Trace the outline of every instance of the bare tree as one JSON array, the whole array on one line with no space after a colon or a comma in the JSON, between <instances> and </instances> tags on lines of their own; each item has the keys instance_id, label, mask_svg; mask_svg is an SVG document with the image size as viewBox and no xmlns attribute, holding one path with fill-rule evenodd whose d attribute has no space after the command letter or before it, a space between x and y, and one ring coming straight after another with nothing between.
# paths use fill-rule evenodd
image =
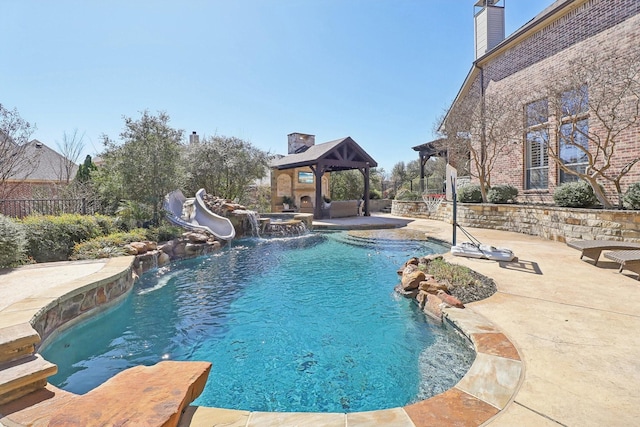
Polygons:
<instances>
[{"instance_id":1,"label":"bare tree","mask_svg":"<svg viewBox=\"0 0 640 427\"><path fill-rule=\"evenodd\" d=\"M60 169L60 180L64 181L68 184L71 179L73 172L77 167L77 162L84 149L84 142L83 142L85 134L79 135L77 129L74 129L73 134L67 134L67 132L63 132L63 139L62 143L56 142L56 144L60 153L64 158L61 165L59 165Z\"/></svg>"},{"instance_id":2,"label":"bare tree","mask_svg":"<svg viewBox=\"0 0 640 427\"><path fill-rule=\"evenodd\" d=\"M544 97L548 98L550 114L556 116L549 121L552 132L544 133L549 137L556 136L557 144L547 141L548 155L558 166L562 172L586 181L591 185L598 200L606 208L617 207L622 208L622 180L640 160L637 152L623 152L624 145L629 146L630 138L637 138L639 127L640 97L640 52L633 55L614 54L610 55L597 54L582 56L569 62L564 72L555 76L545 89ZM615 195L607 196L607 187L615 190Z\"/></svg>"},{"instance_id":3,"label":"bare tree","mask_svg":"<svg viewBox=\"0 0 640 427\"><path fill-rule=\"evenodd\" d=\"M482 93L478 90L470 92L453 104L443 120L439 132L447 144L449 158L453 164L459 164L472 176L478 179L480 185L483 201L487 203L487 190L491 185L491 174L500 158L509 155L514 149L519 148L521 137L522 112L519 103L520 98L511 91L491 90L490 86L487 91Z\"/></svg>"},{"instance_id":4,"label":"bare tree","mask_svg":"<svg viewBox=\"0 0 640 427\"><path fill-rule=\"evenodd\" d=\"M35 128L35 126L22 119L16 109L10 110L0 104L0 199L5 199L9 197L21 183L29 177L38 166L38 157L26 155L29 145L29 139Z\"/></svg>"}]
</instances>

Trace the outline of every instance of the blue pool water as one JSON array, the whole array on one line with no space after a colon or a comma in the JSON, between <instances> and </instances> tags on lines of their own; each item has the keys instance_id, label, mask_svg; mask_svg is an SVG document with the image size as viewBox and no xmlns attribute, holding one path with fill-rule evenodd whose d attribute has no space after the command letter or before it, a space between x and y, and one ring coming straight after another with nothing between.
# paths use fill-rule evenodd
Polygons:
<instances>
[{"instance_id":1,"label":"blue pool water","mask_svg":"<svg viewBox=\"0 0 640 427\"><path fill-rule=\"evenodd\" d=\"M106 313L63 333L43 351L44 358L58 364L59 372L49 382L66 390L83 394L124 369L138 364L151 365L163 360L205 360L214 363L205 390L194 403L199 405L258 411L354 412L395 407L426 398L452 387L467 371L475 356L469 344L452 331L427 320L415 305L394 293L393 289L398 280L396 270L409 257L433 252L435 247L422 242L356 239L344 233L323 233L288 239L244 240L210 256L183 261L144 275L124 303Z\"/></svg>"}]
</instances>

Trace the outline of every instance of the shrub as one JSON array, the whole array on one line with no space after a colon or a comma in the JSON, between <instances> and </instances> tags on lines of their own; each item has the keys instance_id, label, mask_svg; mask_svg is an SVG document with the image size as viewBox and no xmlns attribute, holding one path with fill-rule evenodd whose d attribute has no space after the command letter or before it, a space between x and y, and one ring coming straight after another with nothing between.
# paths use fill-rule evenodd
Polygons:
<instances>
[{"instance_id":1,"label":"shrub","mask_svg":"<svg viewBox=\"0 0 640 427\"><path fill-rule=\"evenodd\" d=\"M21 264L25 261L25 257L27 243L23 225L14 221L10 218L0 214L0 267L14 267Z\"/></svg>"},{"instance_id":2,"label":"shrub","mask_svg":"<svg viewBox=\"0 0 640 427\"><path fill-rule=\"evenodd\" d=\"M152 209L149 205L129 200L122 200L119 205L116 211L119 227L125 230L129 230L141 227L151 222L153 215Z\"/></svg>"},{"instance_id":3,"label":"shrub","mask_svg":"<svg viewBox=\"0 0 640 427\"><path fill-rule=\"evenodd\" d=\"M147 230L141 229L135 229L128 232L119 232L104 236L99 237L83 242L75 244L70 258L74 260L93 259L113 257L125 255L124 245L128 244L135 241L142 241L147 240Z\"/></svg>"},{"instance_id":4,"label":"shrub","mask_svg":"<svg viewBox=\"0 0 640 427\"><path fill-rule=\"evenodd\" d=\"M514 187L510 185L497 185L490 188L487 194L487 198L490 203L502 204L507 203L515 203L515 200L518 194L518 190Z\"/></svg>"},{"instance_id":5,"label":"shrub","mask_svg":"<svg viewBox=\"0 0 640 427\"><path fill-rule=\"evenodd\" d=\"M382 198L382 194L379 190L375 189L371 189L369 193L369 196L370 200L378 200Z\"/></svg>"},{"instance_id":6,"label":"shrub","mask_svg":"<svg viewBox=\"0 0 640 427\"><path fill-rule=\"evenodd\" d=\"M597 201L592 188L586 181L577 181L573 182L565 183L556 188L553 198L556 205L562 207L587 207L591 206Z\"/></svg>"},{"instance_id":7,"label":"shrub","mask_svg":"<svg viewBox=\"0 0 640 427\"><path fill-rule=\"evenodd\" d=\"M114 217L103 215L94 215L94 220L95 218L96 223L100 228L102 235L108 235L118 231L118 220Z\"/></svg>"},{"instance_id":8,"label":"shrub","mask_svg":"<svg viewBox=\"0 0 640 427\"><path fill-rule=\"evenodd\" d=\"M467 267L455 264L451 264L441 259L435 259L429 263L426 269L427 273L432 275L439 281L448 284L448 287L464 286L466 285L475 284L475 280L471 273L471 270Z\"/></svg>"},{"instance_id":9,"label":"shrub","mask_svg":"<svg viewBox=\"0 0 640 427\"><path fill-rule=\"evenodd\" d=\"M395 197L396 200L407 201L416 201L421 200L421 195L416 192L411 191L406 189L400 189L397 193Z\"/></svg>"},{"instance_id":10,"label":"shrub","mask_svg":"<svg viewBox=\"0 0 640 427\"><path fill-rule=\"evenodd\" d=\"M181 236L184 231L182 228L176 226L170 225L160 225L162 226L146 229L145 228L146 236L146 240L161 242L169 241Z\"/></svg>"},{"instance_id":11,"label":"shrub","mask_svg":"<svg viewBox=\"0 0 640 427\"><path fill-rule=\"evenodd\" d=\"M623 206L627 209L640 209L640 181L639 183L635 183L629 186L629 187L623 196Z\"/></svg>"},{"instance_id":12,"label":"shrub","mask_svg":"<svg viewBox=\"0 0 640 427\"><path fill-rule=\"evenodd\" d=\"M479 184L467 184L462 186L456 190L457 200L463 203L482 203L482 197L481 188Z\"/></svg>"},{"instance_id":13,"label":"shrub","mask_svg":"<svg viewBox=\"0 0 640 427\"><path fill-rule=\"evenodd\" d=\"M31 257L37 262L43 262L67 260L72 252L75 243L103 235L103 228L109 222L102 217L99 222L95 217L76 214L64 214L59 216L45 216L37 215L26 217L22 221L25 228L27 243L27 255Z\"/></svg>"}]
</instances>

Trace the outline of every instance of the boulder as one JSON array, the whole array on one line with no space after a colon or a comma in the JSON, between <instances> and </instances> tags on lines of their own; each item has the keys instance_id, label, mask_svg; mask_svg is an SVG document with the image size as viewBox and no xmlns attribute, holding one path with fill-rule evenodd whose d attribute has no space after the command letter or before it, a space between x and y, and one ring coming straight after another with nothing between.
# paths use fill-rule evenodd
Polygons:
<instances>
[{"instance_id":1,"label":"boulder","mask_svg":"<svg viewBox=\"0 0 640 427\"><path fill-rule=\"evenodd\" d=\"M423 271L417 270L406 272L406 268L402 278L402 286L405 291L409 291L418 289L421 282L425 280L425 275Z\"/></svg>"},{"instance_id":2,"label":"boulder","mask_svg":"<svg viewBox=\"0 0 640 427\"><path fill-rule=\"evenodd\" d=\"M209 238L210 237L203 233L199 233L193 232L188 234L188 240L192 243L203 243L207 242Z\"/></svg>"},{"instance_id":3,"label":"boulder","mask_svg":"<svg viewBox=\"0 0 640 427\"><path fill-rule=\"evenodd\" d=\"M394 289L397 293L406 298L408 298L412 299L416 298L418 294L418 290L416 289L410 291L404 290L401 283L397 285Z\"/></svg>"},{"instance_id":4,"label":"boulder","mask_svg":"<svg viewBox=\"0 0 640 427\"><path fill-rule=\"evenodd\" d=\"M176 245L175 245L173 249L173 253L175 257L180 258L184 257L186 253L185 244L186 243L180 243Z\"/></svg>"},{"instance_id":5,"label":"boulder","mask_svg":"<svg viewBox=\"0 0 640 427\"><path fill-rule=\"evenodd\" d=\"M437 295L439 291L447 291L448 289L446 285L437 281L433 276L427 278L427 280L420 282L419 287L420 290L432 294Z\"/></svg>"},{"instance_id":6,"label":"boulder","mask_svg":"<svg viewBox=\"0 0 640 427\"><path fill-rule=\"evenodd\" d=\"M143 243L145 244L147 252L148 251L153 251L157 249L157 242L151 241L144 241Z\"/></svg>"},{"instance_id":7,"label":"boulder","mask_svg":"<svg viewBox=\"0 0 640 427\"><path fill-rule=\"evenodd\" d=\"M123 248L128 255L137 255L138 253L137 249L128 244L123 246Z\"/></svg>"},{"instance_id":8,"label":"boulder","mask_svg":"<svg viewBox=\"0 0 640 427\"><path fill-rule=\"evenodd\" d=\"M133 242L128 246L130 246L136 250L138 255L143 254L147 252L147 247L145 243L141 242Z\"/></svg>"},{"instance_id":9,"label":"boulder","mask_svg":"<svg viewBox=\"0 0 640 427\"><path fill-rule=\"evenodd\" d=\"M415 298L418 303L419 307L421 310L423 309L425 304L426 304L427 298L427 292L421 290L420 289Z\"/></svg>"},{"instance_id":10,"label":"boulder","mask_svg":"<svg viewBox=\"0 0 640 427\"><path fill-rule=\"evenodd\" d=\"M426 300L423 307L423 312L433 318L442 321L442 305L443 301L436 295L426 293Z\"/></svg>"},{"instance_id":11,"label":"boulder","mask_svg":"<svg viewBox=\"0 0 640 427\"><path fill-rule=\"evenodd\" d=\"M167 243L158 246L158 250L159 250L170 257L174 256L173 250L175 245Z\"/></svg>"},{"instance_id":12,"label":"boulder","mask_svg":"<svg viewBox=\"0 0 640 427\"><path fill-rule=\"evenodd\" d=\"M159 256L158 254L157 265L159 266L163 266L169 263L170 263L171 260L170 255L164 252L160 252Z\"/></svg>"},{"instance_id":13,"label":"boulder","mask_svg":"<svg viewBox=\"0 0 640 427\"><path fill-rule=\"evenodd\" d=\"M454 296L450 295L443 291L438 291L437 296L441 299L443 303L450 307L463 308L465 308L464 304L458 299Z\"/></svg>"},{"instance_id":14,"label":"boulder","mask_svg":"<svg viewBox=\"0 0 640 427\"><path fill-rule=\"evenodd\" d=\"M186 243L185 246L185 255L190 256L194 256L198 255L201 251L201 244L191 243Z\"/></svg>"}]
</instances>

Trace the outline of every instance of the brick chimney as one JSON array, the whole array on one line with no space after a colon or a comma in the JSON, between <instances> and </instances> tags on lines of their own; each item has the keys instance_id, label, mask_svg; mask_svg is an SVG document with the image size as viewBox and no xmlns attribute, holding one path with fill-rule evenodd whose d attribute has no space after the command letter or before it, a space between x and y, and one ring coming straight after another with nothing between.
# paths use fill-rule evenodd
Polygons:
<instances>
[{"instance_id":1,"label":"brick chimney","mask_svg":"<svg viewBox=\"0 0 640 427\"><path fill-rule=\"evenodd\" d=\"M300 133L292 133L288 135L288 154L294 154L303 152L307 150L311 146L315 145L315 135L312 135Z\"/></svg>"},{"instance_id":2,"label":"brick chimney","mask_svg":"<svg viewBox=\"0 0 640 427\"><path fill-rule=\"evenodd\" d=\"M195 143L199 143L199 136L196 131L193 131L192 134L189 135L189 143L191 144Z\"/></svg>"}]
</instances>

